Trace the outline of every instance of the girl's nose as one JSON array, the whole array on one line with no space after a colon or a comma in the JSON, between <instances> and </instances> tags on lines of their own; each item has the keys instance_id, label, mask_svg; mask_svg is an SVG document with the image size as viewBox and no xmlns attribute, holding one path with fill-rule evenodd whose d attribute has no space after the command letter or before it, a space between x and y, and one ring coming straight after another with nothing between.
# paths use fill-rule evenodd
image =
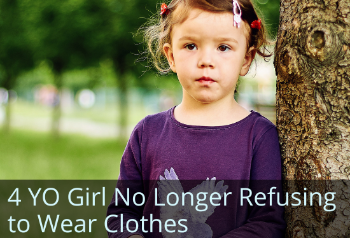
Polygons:
<instances>
[{"instance_id":1,"label":"girl's nose","mask_svg":"<svg viewBox=\"0 0 350 238\"><path fill-rule=\"evenodd\" d=\"M201 68L210 67L208 68L213 68L215 67L211 52L208 50L204 51L200 54L198 61L198 67Z\"/></svg>"}]
</instances>

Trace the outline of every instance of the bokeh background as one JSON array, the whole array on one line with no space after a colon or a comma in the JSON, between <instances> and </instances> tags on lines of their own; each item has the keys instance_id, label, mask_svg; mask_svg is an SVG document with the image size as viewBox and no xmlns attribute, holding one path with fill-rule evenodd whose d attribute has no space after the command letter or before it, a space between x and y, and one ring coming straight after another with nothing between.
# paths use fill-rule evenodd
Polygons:
<instances>
[{"instance_id":1,"label":"bokeh background","mask_svg":"<svg viewBox=\"0 0 350 238\"><path fill-rule=\"evenodd\" d=\"M145 46L142 42L142 35L137 33L151 17L157 16L162 2L152 0L0 0L0 179L118 179L119 163L129 135L137 122L147 115L166 110L181 102L181 87L174 74L162 75L156 72L145 58ZM276 78L272 58L268 63L257 57L248 75L241 78L236 98L245 108L256 110L275 123L275 106ZM255 0L254 3L261 12L269 29L270 38L274 39L278 28L279 12L279 0Z\"/></svg>"}]
</instances>

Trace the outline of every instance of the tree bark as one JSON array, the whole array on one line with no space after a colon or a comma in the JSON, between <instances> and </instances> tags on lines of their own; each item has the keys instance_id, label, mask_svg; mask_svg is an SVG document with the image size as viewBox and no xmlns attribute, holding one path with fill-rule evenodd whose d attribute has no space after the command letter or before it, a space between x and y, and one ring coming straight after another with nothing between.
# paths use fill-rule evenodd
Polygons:
<instances>
[{"instance_id":1,"label":"tree bark","mask_svg":"<svg viewBox=\"0 0 350 238\"><path fill-rule=\"evenodd\" d=\"M315 197L311 199L314 205L310 205L310 197L307 193L307 206L286 207L286 220L288 225L286 237L350 237L350 207L349 203L350 193L350 183L346 180L350 178L350 43L350 0L281 0L280 15L280 22L276 46L275 65L277 76L277 124L280 140L283 163L283 174L285 181L285 191L290 193L298 191L305 196L304 192L319 192L323 194L327 192L336 192L335 201L337 207L335 211L327 212Z\"/></svg>"}]
</instances>

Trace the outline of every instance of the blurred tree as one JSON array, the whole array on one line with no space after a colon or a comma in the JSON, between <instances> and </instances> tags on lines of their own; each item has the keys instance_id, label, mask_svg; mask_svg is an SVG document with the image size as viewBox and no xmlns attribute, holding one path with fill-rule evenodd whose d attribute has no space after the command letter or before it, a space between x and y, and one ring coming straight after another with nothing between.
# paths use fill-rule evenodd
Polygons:
<instances>
[{"instance_id":1,"label":"blurred tree","mask_svg":"<svg viewBox=\"0 0 350 238\"><path fill-rule=\"evenodd\" d=\"M8 101L6 104L6 114L4 122L4 131L10 131L11 112L12 90L16 83L18 76L25 71L34 67L33 56L27 34L24 28L24 21L22 17L22 14L18 6L19 0L1 0L0 3L0 72L1 70L0 79L0 86L8 90Z\"/></svg>"},{"instance_id":2,"label":"blurred tree","mask_svg":"<svg viewBox=\"0 0 350 238\"><path fill-rule=\"evenodd\" d=\"M35 50L35 58L39 61L45 60L50 63L54 74L54 83L58 91L58 96L53 108L52 127L52 132L54 136L58 136L59 132L59 124L61 113L61 102L60 104L61 91L64 84L62 74L66 71L71 69L88 67L97 65L102 56L103 52L99 49L103 44L103 40L106 30L105 18L101 17L106 10L107 12L107 6L96 0L83 1L71 0L56 1L50 0L21 0L21 7L26 13L26 21L25 25L27 32L31 35L31 39Z\"/></svg>"},{"instance_id":3,"label":"blurred tree","mask_svg":"<svg viewBox=\"0 0 350 238\"><path fill-rule=\"evenodd\" d=\"M60 100L62 88L64 84L63 79L63 73L69 70L97 66L101 58L105 57L104 42L105 35L111 31L110 20L111 14L104 15L110 11L105 1L89 0L82 1L74 0L64 0L60 1L46 0L21 0L21 6L25 14L26 20L25 27L32 40L35 51L35 58L38 62L44 60L49 62L54 74L54 84L58 91L58 96L53 108L52 127L52 132L54 136L58 136L59 132L59 125L61 114L61 105Z\"/></svg>"},{"instance_id":4,"label":"blurred tree","mask_svg":"<svg viewBox=\"0 0 350 238\"><path fill-rule=\"evenodd\" d=\"M73 92L75 95L79 90L86 89L93 89L102 84L103 79L101 75L102 73L100 68L95 67L91 67L91 68L72 70L68 71L63 74L63 79L65 83L65 87L66 87L70 88Z\"/></svg>"},{"instance_id":5,"label":"blurred tree","mask_svg":"<svg viewBox=\"0 0 350 238\"><path fill-rule=\"evenodd\" d=\"M146 21L136 16L147 16L146 1L136 0L123 1L111 0L63 0L58 2L51 0L21 0L21 6L26 13L26 20L25 27L32 40L34 46L36 59L49 61L55 76L54 84L60 93L64 84L62 74L67 70L91 67L96 67L101 61L112 60L118 88L120 114L119 123L122 137L126 136L127 110L127 95L129 84L127 75L131 73L137 75L141 75L144 69L141 65L135 66L134 63L138 57L137 53L142 50L141 46L133 37L133 33ZM60 102L58 99L53 111L52 131L54 135L58 135L59 127L59 120L61 112L60 107Z\"/></svg>"},{"instance_id":6,"label":"blurred tree","mask_svg":"<svg viewBox=\"0 0 350 238\"><path fill-rule=\"evenodd\" d=\"M139 53L143 51L142 36L134 37L134 35L137 31L147 20L152 14L149 9L155 9L157 1L153 0L130 0L126 1L110 0L104 0L108 3L110 11L109 14L112 14L110 25L109 34L105 39L106 52L106 56L112 60L116 74L116 82L119 89L118 93L119 97L119 113L120 137L127 137L126 130L128 110L128 100L127 102L128 89L130 86L130 78L129 74L132 73L138 79L137 83L141 83L142 87L146 85L142 81L140 76L143 75L142 79L147 78L144 74L145 66L141 64L134 64L141 57Z\"/></svg>"}]
</instances>

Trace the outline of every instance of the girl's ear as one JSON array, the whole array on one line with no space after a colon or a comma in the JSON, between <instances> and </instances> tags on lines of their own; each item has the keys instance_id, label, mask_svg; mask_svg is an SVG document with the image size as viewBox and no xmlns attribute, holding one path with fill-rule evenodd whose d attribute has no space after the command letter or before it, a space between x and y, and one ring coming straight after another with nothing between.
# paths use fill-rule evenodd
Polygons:
<instances>
[{"instance_id":1,"label":"girl's ear","mask_svg":"<svg viewBox=\"0 0 350 238\"><path fill-rule=\"evenodd\" d=\"M244 59L240 74L241 76L245 76L248 72L251 64L256 54L256 49L254 47L250 47L245 56Z\"/></svg>"},{"instance_id":2,"label":"girl's ear","mask_svg":"<svg viewBox=\"0 0 350 238\"><path fill-rule=\"evenodd\" d=\"M163 46L163 50L170 66L171 70L175 73L176 73L175 61L174 58L171 44L167 43L166 42Z\"/></svg>"}]
</instances>

